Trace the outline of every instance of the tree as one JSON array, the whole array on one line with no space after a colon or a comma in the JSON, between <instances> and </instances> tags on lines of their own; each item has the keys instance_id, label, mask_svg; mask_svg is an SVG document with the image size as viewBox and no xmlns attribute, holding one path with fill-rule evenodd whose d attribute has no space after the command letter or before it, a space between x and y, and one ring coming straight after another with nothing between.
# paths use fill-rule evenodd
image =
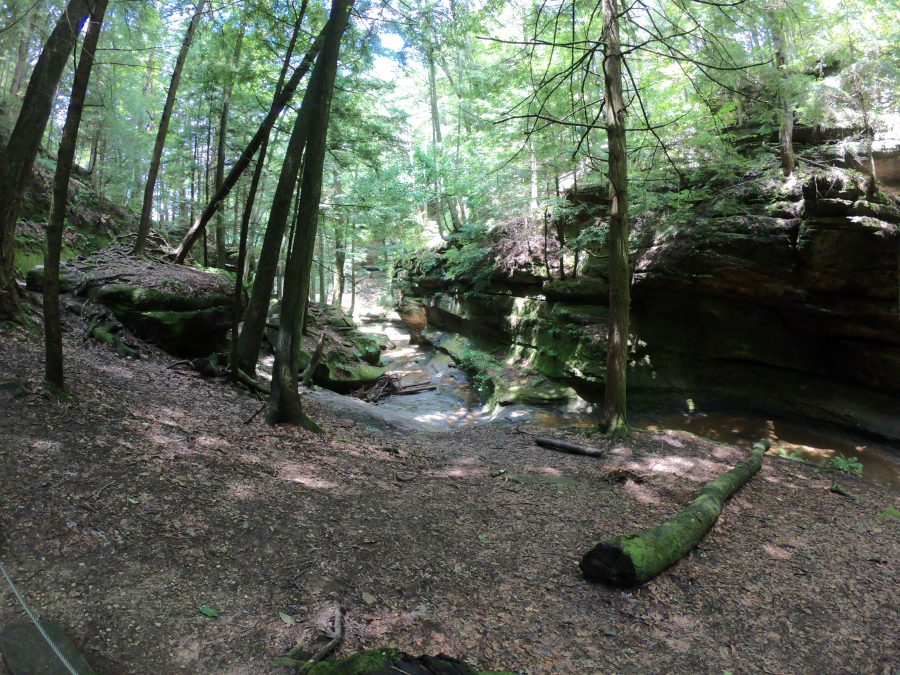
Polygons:
<instances>
[{"instance_id":1,"label":"tree","mask_svg":"<svg viewBox=\"0 0 900 675\"><path fill-rule=\"evenodd\" d=\"M609 304L610 312L604 404L604 419L608 434L615 436L626 434L628 430L626 410L626 388L630 303L631 268L629 259L628 182L625 120L626 109L622 91L622 56L619 32L619 12L617 0L603 0L603 38L606 48L603 64L606 123L608 143L608 170L611 204L609 212Z\"/></svg>"},{"instance_id":2,"label":"tree","mask_svg":"<svg viewBox=\"0 0 900 675\"><path fill-rule=\"evenodd\" d=\"M266 162L271 127L265 134L262 140L242 214L239 241L239 252L235 283L234 317L232 322L230 364L232 373L238 378L241 369L240 356L238 348L239 336L239 326L242 313L244 292L243 281L247 255L249 228ZM287 74L307 8L307 0L303 0L294 27L275 89L270 111L278 107Z\"/></svg>"},{"instance_id":3,"label":"tree","mask_svg":"<svg viewBox=\"0 0 900 675\"><path fill-rule=\"evenodd\" d=\"M174 67L163 110L161 115L145 186L139 226L134 251L135 256L143 253L150 228L153 210L154 193L159 172L163 152L182 74L190 49L193 38L207 0L198 0L181 45Z\"/></svg>"},{"instance_id":4,"label":"tree","mask_svg":"<svg viewBox=\"0 0 900 675\"><path fill-rule=\"evenodd\" d=\"M284 294L267 419L270 423L286 422L317 428L304 414L298 390L300 344L307 305L309 284L320 203L329 119L341 39L346 28L353 0L334 0L325 33L324 43L301 108L300 116L304 116L304 108L308 108L309 129L306 146L296 229L286 265Z\"/></svg>"},{"instance_id":5,"label":"tree","mask_svg":"<svg viewBox=\"0 0 900 675\"><path fill-rule=\"evenodd\" d=\"M283 89L276 105L272 106L267 115L215 193L209 200L201 215L193 224L175 251L176 262L183 263L195 242L205 230L206 225L216 212L219 204L228 194L252 160L257 151L270 133L281 113L290 101L300 82L309 70L315 60L321 46L323 37L321 33L309 48L304 58L294 71L290 79Z\"/></svg>"},{"instance_id":6,"label":"tree","mask_svg":"<svg viewBox=\"0 0 900 675\"><path fill-rule=\"evenodd\" d=\"M242 26L238 35L233 56L233 69L227 78L223 95L219 124L215 186L216 190L220 189L224 180L224 176L227 134L229 118L229 113L234 83L234 72L239 66L241 50L244 37L244 27ZM222 208L218 208L216 216L216 263L219 268L224 268L226 263L225 226Z\"/></svg>"},{"instance_id":7,"label":"tree","mask_svg":"<svg viewBox=\"0 0 900 675\"><path fill-rule=\"evenodd\" d=\"M60 254L68 200L69 181L72 170L81 120L88 86L107 5L107 0L95 0L91 13L91 18L74 77L68 110L57 155L57 163L53 184L53 199L47 231L47 245L45 254L43 286L44 290L43 308L45 337L45 382L51 390L60 391L64 390L64 378L59 293L59 272Z\"/></svg>"},{"instance_id":8,"label":"tree","mask_svg":"<svg viewBox=\"0 0 900 675\"><path fill-rule=\"evenodd\" d=\"M19 315L18 294L14 268L15 232L26 183L31 173L52 109L52 102L65 65L89 12L88 0L70 0L66 6L46 42L32 73L18 118L0 160L0 319L17 320Z\"/></svg>"}]
</instances>

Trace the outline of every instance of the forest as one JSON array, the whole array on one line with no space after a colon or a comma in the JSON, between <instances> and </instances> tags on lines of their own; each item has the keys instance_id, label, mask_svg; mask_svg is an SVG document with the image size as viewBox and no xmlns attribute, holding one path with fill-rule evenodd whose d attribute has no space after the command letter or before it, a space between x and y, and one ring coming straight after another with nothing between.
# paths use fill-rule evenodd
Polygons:
<instances>
[{"instance_id":1,"label":"forest","mask_svg":"<svg viewBox=\"0 0 900 675\"><path fill-rule=\"evenodd\" d=\"M119 673L275 673L344 674L892 672L897 663L900 448L900 5L879 0L0 0L0 675Z\"/></svg>"}]
</instances>

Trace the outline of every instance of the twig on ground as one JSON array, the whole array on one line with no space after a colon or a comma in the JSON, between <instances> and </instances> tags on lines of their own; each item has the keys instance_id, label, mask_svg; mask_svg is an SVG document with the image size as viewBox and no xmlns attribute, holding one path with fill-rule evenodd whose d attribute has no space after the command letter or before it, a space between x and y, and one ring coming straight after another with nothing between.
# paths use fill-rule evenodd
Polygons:
<instances>
[{"instance_id":1,"label":"twig on ground","mask_svg":"<svg viewBox=\"0 0 900 675\"><path fill-rule=\"evenodd\" d=\"M102 493L108 488L114 484L119 480L117 479L113 479L100 488L95 494L95 498L99 498Z\"/></svg>"},{"instance_id":2,"label":"twig on ground","mask_svg":"<svg viewBox=\"0 0 900 675\"><path fill-rule=\"evenodd\" d=\"M267 406L269 402L264 402L262 406L255 411L248 419L244 421L244 424L247 425L251 423Z\"/></svg>"}]
</instances>

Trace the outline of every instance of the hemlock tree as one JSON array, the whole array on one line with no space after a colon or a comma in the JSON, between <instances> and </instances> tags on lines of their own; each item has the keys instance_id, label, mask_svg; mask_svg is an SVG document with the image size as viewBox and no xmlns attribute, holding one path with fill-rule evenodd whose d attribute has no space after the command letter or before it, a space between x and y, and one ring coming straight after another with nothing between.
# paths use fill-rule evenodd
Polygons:
<instances>
[{"instance_id":1,"label":"hemlock tree","mask_svg":"<svg viewBox=\"0 0 900 675\"><path fill-rule=\"evenodd\" d=\"M606 125L608 144L608 170L611 206L609 212L609 329L607 350L607 366L605 378L604 421L610 436L620 436L628 432L626 409L626 389L630 302L631 269L629 257L628 182L625 120L626 108L622 92L622 56L619 31L619 10L617 0L603 0L603 38L606 48L603 64Z\"/></svg>"},{"instance_id":2,"label":"hemlock tree","mask_svg":"<svg viewBox=\"0 0 900 675\"><path fill-rule=\"evenodd\" d=\"M52 104L60 78L90 10L88 0L69 0L45 44L32 73L15 126L0 158L0 319L19 320L18 290L15 279L14 259L16 226L27 182L30 176L52 109Z\"/></svg>"},{"instance_id":3,"label":"hemlock tree","mask_svg":"<svg viewBox=\"0 0 900 675\"><path fill-rule=\"evenodd\" d=\"M163 110L161 114L154 147L145 184L144 195L138 232L134 249L134 254L139 255L143 253L150 228L153 209L154 193L159 172L163 152L182 74L195 33L207 0L198 0L192 17L188 25L173 71Z\"/></svg>"},{"instance_id":4,"label":"hemlock tree","mask_svg":"<svg viewBox=\"0 0 900 675\"><path fill-rule=\"evenodd\" d=\"M77 145L77 140L88 86L108 0L94 0L88 31L84 41L74 77L68 110L57 155L57 163L53 184L53 199L47 231L47 245L45 254L43 288L44 301L43 306L45 337L45 382L51 390L60 391L64 389L64 378L59 293L59 268L62 239L68 201L69 183Z\"/></svg>"},{"instance_id":5,"label":"hemlock tree","mask_svg":"<svg viewBox=\"0 0 900 675\"><path fill-rule=\"evenodd\" d=\"M329 119L341 39L346 28L353 0L334 0L325 33L325 39L300 114L308 107L308 130L296 230L286 264L284 293L267 419L271 423L285 422L302 425L315 430L319 427L304 414L298 390L300 344L307 305L310 276L320 203Z\"/></svg>"}]
</instances>

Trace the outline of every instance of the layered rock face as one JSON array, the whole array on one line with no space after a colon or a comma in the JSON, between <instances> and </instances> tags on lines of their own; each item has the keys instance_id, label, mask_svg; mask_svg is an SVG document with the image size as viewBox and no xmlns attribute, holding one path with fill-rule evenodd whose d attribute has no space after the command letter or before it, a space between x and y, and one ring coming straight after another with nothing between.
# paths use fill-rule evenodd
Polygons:
<instances>
[{"instance_id":1,"label":"layered rock face","mask_svg":"<svg viewBox=\"0 0 900 675\"><path fill-rule=\"evenodd\" d=\"M160 347L173 355L189 357L209 355L226 347L233 314L234 300L233 280L228 274L131 256L129 247L112 245L88 257L71 261L60 267L61 290L93 303L111 312L117 320L137 336ZM42 265L28 272L26 282L29 290L40 292L43 281Z\"/></svg>"},{"instance_id":2,"label":"layered rock face","mask_svg":"<svg viewBox=\"0 0 900 675\"><path fill-rule=\"evenodd\" d=\"M666 399L712 407L749 410L777 416L817 420L900 441L900 214L892 197L876 189L863 174L837 168L806 171L785 182L777 174L752 176L727 202L697 206L695 219L686 225L653 228L634 258L630 385L634 401ZM602 251L584 266L592 276L524 285L494 284L485 292L448 288L421 295L430 327L467 334L508 345L522 362L549 376L568 379L585 395L602 390L605 362L607 288Z\"/></svg>"}]
</instances>

